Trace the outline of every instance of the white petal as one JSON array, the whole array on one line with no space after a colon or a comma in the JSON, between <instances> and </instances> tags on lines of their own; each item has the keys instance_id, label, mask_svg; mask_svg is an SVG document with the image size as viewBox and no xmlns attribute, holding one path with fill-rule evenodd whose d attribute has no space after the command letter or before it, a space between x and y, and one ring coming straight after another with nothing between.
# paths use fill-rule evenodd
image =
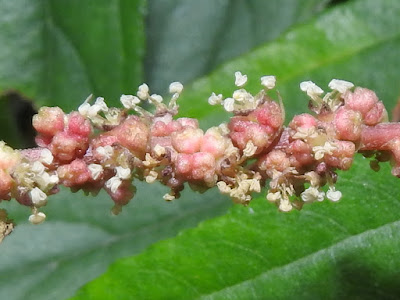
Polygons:
<instances>
[{"instance_id":1,"label":"white petal","mask_svg":"<svg viewBox=\"0 0 400 300\"><path fill-rule=\"evenodd\" d=\"M50 150L45 148L41 150L40 157L41 162L46 163L44 164L50 165L53 161L54 158Z\"/></svg>"},{"instance_id":2,"label":"white petal","mask_svg":"<svg viewBox=\"0 0 400 300\"><path fill-rule=\"evenodd\" d=\"M151 98L159 103L161 103L163 100L162 96L157 94L153 94L152 93Z\"/></svg>"},{"instance_id":3,"label":"white petal","mask_svg":"<svg viewBox=\"0 0 400 300\"><path fill-rule=\"evenodd\" d=\"M103 171L103 167L101 165L97 164L90 164L88 167L89 170L91 174L91 177L95 180L96 180L102 175Z\"/></svg>"},{"instance_id":4,"label":"white petal","mask_svg":"<svg viewBox=\"0 0 400 300\"><path fill-rule=\"evenodd\" d=\"M47 195L41 190L37 187L34 187L29 193L33 204L38 207L42 206L45 204L46 204Z\"/></svg>"}]
</instances>

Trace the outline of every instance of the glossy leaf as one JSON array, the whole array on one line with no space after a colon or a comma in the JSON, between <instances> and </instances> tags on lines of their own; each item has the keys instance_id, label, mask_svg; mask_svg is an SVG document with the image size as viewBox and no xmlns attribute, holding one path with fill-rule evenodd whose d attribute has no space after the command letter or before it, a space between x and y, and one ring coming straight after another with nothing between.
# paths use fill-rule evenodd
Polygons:
<instances>
[{"instance_id":1,"label":"glossy leaf","mask_svg":"<svg viewBox=\"0 0 400 300\"><path fill-rule=\"evenodd\" d=\"M398 197L400 189L397 178L392 177L387 166L378 174L369 169L366 159L359 159L351 171L342 173L337 186L345 195L339 203L324 202L307 205L301 212L282 213L264 199L258 197L249 207L235 206L227 215L202 223L195 229L185 231L176 238L158 243L138 256L120 260L111 266L108 272L83 288L75 299L219 299L330 299L358 297L359 299L396 298L400 290L398 284L399 253L400 205Z\"/></svg>"}]
</instances>

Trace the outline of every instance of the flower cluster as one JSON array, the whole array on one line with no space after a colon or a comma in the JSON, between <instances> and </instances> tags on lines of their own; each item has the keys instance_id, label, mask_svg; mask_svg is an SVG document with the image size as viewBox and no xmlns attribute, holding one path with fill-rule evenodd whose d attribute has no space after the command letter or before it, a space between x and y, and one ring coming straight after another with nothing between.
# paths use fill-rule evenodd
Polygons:
<instances>
[{"instance_id":1,"label":"flower cluster","mask_svg":"<svg viewBox=\"0 0 400 300\"><path fill-rule=\"evenodd\" d=\"M96 195L103 188L114 201L113 213L117 214L135 195L134 181L139 180L151 183L158 181L171 189L163 198L168 201L178 198L186 183L194 190L201 191L217 186L221 193L229 195L234 202L246 205L251 201L253 193L260 193L263 186L269 185L267 200L275 203L281 211L299 209L306 203L325 200L338 201L343 194L334 187L337 177L336 170L347 170L351 165L356 152L375 158L371 162L371 167L378 169L378 162L391 159L394 165L392 173L400 178L400 125L387 122L387 112L373 91L355 86L350 82L334 79L329 84L330 91L326 93L314 83L309 81L300 83L300 89L310 97L310 108L313 114L299 114L284 127L284 108L281 100L274 102L271 95L276 83L275 76L262 76L261 81L262 89L254 95L246 90L247 76L236 71L235 82L238 89L229 97L213 93L207 101L212 105L220 104L228 112L233 114L230 121L204 131L199 128L198 120L190 118L173 118L179 112L177 101L183 90L182 83L174 82L170 86L171 99L166 104L162 96L150 93L148 85L142 84L135 95L121 95L122 108L109 108L102 97L95 99L92 105L92 95L75 111L67 114L57 107L42 107L33 119L33 125L38 133L36 138L37 148L16 151L0 141L0 201L14 199L33 210L29 220L36 225L43 222L46 216L39 209L47 203L49 195L57 193L60 185ZM144 110L141 105L144 101L154 106L153 112Z\"/></svg>"}]
</instances>

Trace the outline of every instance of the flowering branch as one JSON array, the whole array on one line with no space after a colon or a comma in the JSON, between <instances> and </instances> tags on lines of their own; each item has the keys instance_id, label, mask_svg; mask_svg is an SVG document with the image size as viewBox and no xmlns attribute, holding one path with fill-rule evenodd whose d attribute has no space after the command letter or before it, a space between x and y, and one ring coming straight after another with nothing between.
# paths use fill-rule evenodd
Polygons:
<instances>
[{"instance_id":1,"label":"flowering branch","mask_svg":"<svg viewBox=\"0 0 400 300\"><path fill-rule=\"evenodd\" d=\"M355 86L350 82L334 79L329 84L331 91L325 94L322 89L310 81L300 83L300 87L310 98L309 107L313 114L299 114L284 127L284 109L281 101L273 101L270 95L275 86L275 76L265 76L261 78L262 89L254 96L243 88L247 81L247 76L237 71L235 83L238 88L229 99L213 93L208 100L211 105L221 104L227 112L234 113L230 121L204 131L200 129L196 119L188 118L172 119L178 112L177 101L183 89L183 85L176 81L170 85L171 100L165 105L160 95L150 94L146 83L140 86L136 95L122 95L120 99L123 108L109 108L101 97L91 104L91 95L77 110L66 115L59 107L42 107L33 119L33 125L38 133L36 140L39 147L16 151L0 141L0 201L14 198L21 204L31 208L30 223L37 224L43 222L46 216L39 209L47 203L48 196L57 193L60 185L95 195L103 188L114 202L112 213L117 214L135 195L134 180L152 182L159 181L171 189L163 198L168 201L178 198L186 182L193 190L202 191L217 186L221 193L229 195L235 203L246 205L251 201L253 192L260 193L263 186L268 185L267 200L276 204L281 212L302 208L303 204L327 199L338 202L342 194L334 186L337 179L336 170L349 170L356 152L372 158L371 167L376 171L379 167L379 162L390 160L393 166L392 174L400 178L400 123L387 123L387 112L373 91ZM154 112L145 111L139 104L146 101L154 105Z\"/></svg>"}]
</instances>

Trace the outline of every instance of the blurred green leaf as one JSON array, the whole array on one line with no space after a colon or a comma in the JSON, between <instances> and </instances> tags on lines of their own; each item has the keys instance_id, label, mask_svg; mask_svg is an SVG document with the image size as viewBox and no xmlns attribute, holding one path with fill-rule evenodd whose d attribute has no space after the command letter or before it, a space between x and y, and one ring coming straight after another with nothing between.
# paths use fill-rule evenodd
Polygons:
<instances>
[{"instance_id":1,"label":"blurred green leaf","mask_svg":"<svg viewBox=\"0 0 400 300\"><path fill-rule=\"evenodd\" d=\"M245 53L264 42L274 39L294 24L305 21L325 7L328 0L276 0L262 1L254 0L240 1L224 0L220 1L208 0L188 0L182 1L168 0L164 1L150 0L147 22L148 47L145 63L146 82L156 91L166 91L170 82L177 80L186 83L208 73L220 64L241 54Z\"/></svg>"},{"instance_id":2,"label":"blurred green leaf","mask_svg":"<svg viewBox=\"0 0 400 300\"><path fill-rule=\"evenodd\" d=\"M359 158L351 171L342 173L337 186L344 195L340 203L325 202L306 205L301 212L282 213L261 197L254 200L249 207L235 206L227 215L202 223L195 229L185 231L173 239L160 242L134 257L119 260L111 266L108 272L83 288L74 299L254 299L353 299L396 299L399 293L400 241L400 203L398 197L400 190L398 179L390 175L390 168L386 165L379 175L370 170L366 159Z\"/></svg>"},{"instance_id":3,"label":"blurred green leaf","mask_svg":"<svg viewBox=\"0 0 400 300\"><path fill-rule=\"evenodd\" d=\"M143 20L144 0L123 0L119 1L97 0L90 0L83 2L78 0L64 1L48 0L40 1L18 0L14 1L0 0L2 11L0 18L0 92L12 88L22 92L34 100L37 106L50 105L57 105L68 111L76 108L91 93L109 99L111 103L116 103L122 91L131 92L142 80L142 58L144 54L144 27Z\"/></svg>"},{"instance_id":4,"label":"blurred green leaf","mask_svg":"<svg viewBox=\"0 0 400 300\"><path fill-rule=\"evenodd\" d=\"M388 166L378 174L368 170L368 161L360 159L351 171L344 173L336 186L346 195L340 203L324 203L307 206L303 211L284 214L277 212L276 208L261 199L255 200L250 209L236 206L229 215L204 223L196 229L185 232L174 239L160 242L139 255L116 262L106 274L83 288L76 298L83 299L106 299L133 298L189 299L203 296L217 299L280 298L332 298L362 294L365 298L383 295L393 296L399 293L396 283L399 251L396 239L400 214L397 209L399 190L397 179L391 176ZM376 90L389 108L393 107L399 92L398 84L400 61L397 54L400 43L400 4L396 1L380 1L366 0L352 2L328 11L312 22L286 33L283 37L221 67L209 76L199 80L186 90L180 115L200 116L208 124L220 122L221 110L208 108L207 99L211 91L222 92L227 96L233 91L234 71L240 70L250 76L249 90L258 91L260 75L277 74L280 89L289 116L305 110L307 101L298 88L299 81L312 79L323 87L333 78L345 79ZM365 282L356 281L357 276ZM304 269L306 278L300 272Z\"/></svg>"}]
</instances>

